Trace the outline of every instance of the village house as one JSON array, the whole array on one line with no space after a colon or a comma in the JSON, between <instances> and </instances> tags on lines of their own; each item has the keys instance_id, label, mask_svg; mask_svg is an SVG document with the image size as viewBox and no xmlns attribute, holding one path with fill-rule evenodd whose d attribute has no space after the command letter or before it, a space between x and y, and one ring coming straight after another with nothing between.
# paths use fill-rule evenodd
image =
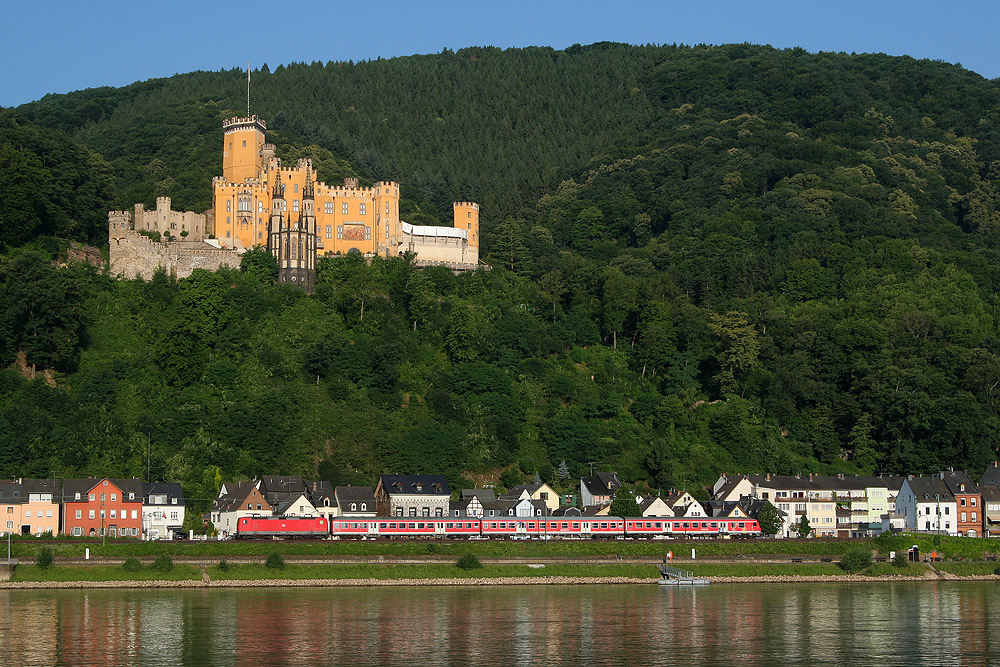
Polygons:
<instances>
[{"instance_id":1,"label":"village house","mask_svg":"<svg viewBox=\"0 0 1000 667\"><path fill-rule=\"evenodd\" d=\"M142 483L135 479L64 479L62 486L62 517L63 533L73 536L106 537L140 537L142 527Z\"/></svg>"},{"instance_id":2,"label":"village house","mask_svg":"<svg viewBox=\"0 0 1000 667\"><path fill-rule=\"evenodd\" d=\"M599 472L592 476L580 478L580 505L585 507L591 505L606 505L611 503L615 494L623 484L615 472Z\"/></svg>"},{"instance_id":3,"label":"village house","mask_svg":"<svg viewBox=\"0 0 1000 667\"><path fill-rule=\"evenodd\" d=\"M260 481L225 482L220 489L219 496L213 503L211 514L211 521L217 532L223 536L229 536L235 534L238 519L245 517L260 516L270 516L272 512L272 507L259 489Z\"/></svg>"},{"instance_id":4,"label":"village house","mask_svg":"<svg viewBox=\"0 0 1000 667\"><path fill-rule=\"evenodd\" d=\"M544 502L550 513L559 508L560 504L559 499L559 495L547 484L543 482L528 484L514 486L501 496L502 499L511 500L519 500L525 498Z\"/></svg>"},{"instance_id":5,"label":"village house","mask_svg":"<svg viewBox=\"0 0 1000 667\"><path fill-rule=\"evenodd\" d=\"M983 506L983 536L988 537L1000 537L1000 488L993 486L987 485L979 487Z\"/></svg>"},{"instance_id":6,"label":"village house","mask_svg":"<svg viewBox=\"0 0 1000 667\"><path fill-rule=\"evenodd\" d=\"M306 490L311 503L319 515L328 519L338 515L338 513L335 490L331 482L319 480L305 482Z\"/></svg>"},{"instance_id":7,"label":"village house","mask_svg":"<svg viewBox=\"0 0 1000 667\"><path fill-rule=\"evenodd\" d=\"M449 513L450 490L443 476L437 475L381 475L374 492L379 516L444 517Z\"/></svg>"},{"instance_id":8,"label":"village house","mask_svg":"<svg viewBox=\"0 0 1000 667\"><path fill-rule=\"evenodd\" d=\"M982 500L979 490L966 471L955 471L951 469L939 472L939 476L956 500L956 528L959 536L977 537L983 534Z\"/></svg>"},{"instance_id":9,"label":"village house","mask_svg":"<svg viewBox=\"0 0 1000 667\"><path fill-rule=\"evenodd\" d=\"M59 495L60 491L59 481L54 479L17 479L8 481L0 482L0 515L2 522L2 533L6 533L39 536L46 533L57 535L60 531Z\"/></svg>"},{"instance_id":10,"label":"village house","mask_svg":"<svg viewBox=\"0 0 1000 667\"><path fill-rule=\"evenodd\" d=\"M335 497L338 516L349 517L375 517L377 505L374 492L371 486L337 486L335 492Z\"/></svg>"},{"instance_id":11,"label":"village house","mask_svg":"<svg viewBox=\"0 0 1000 667\"><path fill-rule=\"evenodd\" d=\"M449 502L449 515L456 517L483 517L486 511L485 507L495 508L497 500L493 489L463 489L458 500Z\"/></svg>"},{"instance_id":12,"label":"village house","mask_svg":"<svg viewBox=\"0 0 1000 667\"><path fill-rule=\"evenodd\" d=\"M636 499L640 509L640 515L644 517L673 517L674 513L670 506L659 496L651 496L644 499L639 495Z\"/></svg>"},{"instance_id":13,"label":"village house","mask_svg":"<svg viewBox=\"0 0 1000 667\"><path fill-rule=\"evenodd\" d=\"M905 518L905 530L953 535L958 535L957 520L957 503L955 497L941 476L915 477L911 475L904 480L896 497L896 511Z\"/></svg>"},{"instance_id":14,"label":"village house","mask_svg":"<svg viewBox=\"0 0 1000 667\"><path fill-rule=\"evenodd\" d=\"M176 532L182 532L185 515L185 503L182 489L180 483L144 482L142 486L142 518L143 534L146 539L155 540L161 539L172 540Z\"/></svg>"}]
</instances>

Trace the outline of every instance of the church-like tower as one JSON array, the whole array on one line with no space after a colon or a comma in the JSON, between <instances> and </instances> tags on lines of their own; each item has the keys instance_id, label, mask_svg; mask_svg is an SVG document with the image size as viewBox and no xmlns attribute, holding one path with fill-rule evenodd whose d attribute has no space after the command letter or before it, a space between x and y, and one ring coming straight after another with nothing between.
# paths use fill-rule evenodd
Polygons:
<instances>
[{"instance_id":1,"label":"church-like tower","mask_svg":"<svg viewBox=\"0 0 1000 667\"><path fill-rule=\"evenodd\" d=\"M285 187L282 183L280 170L276 175L272 199L271 216L268 232L267 247L277 260L279 269L278 278L279 282L289 282L311 293L315 287L316 279L315 263L316 259L316 228L314 190L312 175L307 168L302 198L301 210L295 220L288 214L285 196Z\"/></svg>"}]
</instances>

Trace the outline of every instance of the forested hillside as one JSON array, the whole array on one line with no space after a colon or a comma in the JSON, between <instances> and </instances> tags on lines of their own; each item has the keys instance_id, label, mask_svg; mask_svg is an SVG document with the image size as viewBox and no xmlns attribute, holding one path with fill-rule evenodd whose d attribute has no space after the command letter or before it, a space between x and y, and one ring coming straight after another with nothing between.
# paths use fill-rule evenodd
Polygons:
<instances>
[{"instance_id":1,"label":"forested hillside","mask_svg":"<svg viewBox=\"0 0 1000 667\"><path fill-rule=\"evenodd\" d=\"M298 65L255 73L253 110L266 119L280 156L313 155L322 178L398 179L403 185L403 218L415 223L445 219L453 198L483 203L484 254L494 270L456 277L443 270L416 270L405 260L323 259L314 296L270 284L267 259L253 254L243 271L121 283L83 266L52 263L61 246L46 235L93 241L104 234L104 211L167 194L181 207L207 207L212 176L221 172L220 120L243 110L245 72L197 73L52 97L0 114L0 233L8 249L0 259L0 353L53 372L32 382L13 370L0 373L0 475L144 475L148 445L154 477L182 480L193 498L211 498L218 480L271 472L318 474L335 482L371 482L379 472L444 472L455 487L504 475L506 485L537 474L555 484L596 465L651 488L707 484L721 471L917 473L954 465L977 471L996 457L1000 422L1000 322L998 85L951 64L872 55L819 54L744 45L687 48L600 44L561 51L476 49L371 62Z\"/></svg>"}]
</instances>

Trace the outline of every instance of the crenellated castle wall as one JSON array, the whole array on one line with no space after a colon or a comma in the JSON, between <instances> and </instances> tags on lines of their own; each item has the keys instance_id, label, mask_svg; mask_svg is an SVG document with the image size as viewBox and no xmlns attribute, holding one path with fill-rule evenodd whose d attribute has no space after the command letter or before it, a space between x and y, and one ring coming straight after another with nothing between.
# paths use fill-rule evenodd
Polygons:
<instances>
[{"instance_id":1,"label":"crenellated castle wall","mask_svg":"<svg viewBox=\"0 0 1000 667\"><path fill-rule=\"evenodd\" d=\"M158 243L135 231L127 229L112 229L109 239L110 263L110 274L128 279L142 278L148 280L159 267L179 278L187 277L197 268L214 271L224 266L239 268L241 252L235 250L215 247L204 242L180 242Z\"/></svg>"}]
</instances>

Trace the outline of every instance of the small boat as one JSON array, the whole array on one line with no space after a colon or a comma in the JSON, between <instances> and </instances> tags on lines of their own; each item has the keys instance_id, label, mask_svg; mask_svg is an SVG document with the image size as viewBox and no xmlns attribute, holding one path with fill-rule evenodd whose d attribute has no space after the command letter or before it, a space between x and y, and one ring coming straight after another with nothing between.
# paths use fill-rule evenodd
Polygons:
<instances>
[{"instance_id":1,"label":"small boat","mask_svg":"<svg viewBox=\"0 0 1000 667\"><path fill-rule=\"evenodd\" d=\"M681 570L672 566L662 565L660 569L661 576L658 582L661 585L675 586L696 585L707 585L710 583L708 578L695 578L693 572Z\"/></svg>"}]
</instances>

